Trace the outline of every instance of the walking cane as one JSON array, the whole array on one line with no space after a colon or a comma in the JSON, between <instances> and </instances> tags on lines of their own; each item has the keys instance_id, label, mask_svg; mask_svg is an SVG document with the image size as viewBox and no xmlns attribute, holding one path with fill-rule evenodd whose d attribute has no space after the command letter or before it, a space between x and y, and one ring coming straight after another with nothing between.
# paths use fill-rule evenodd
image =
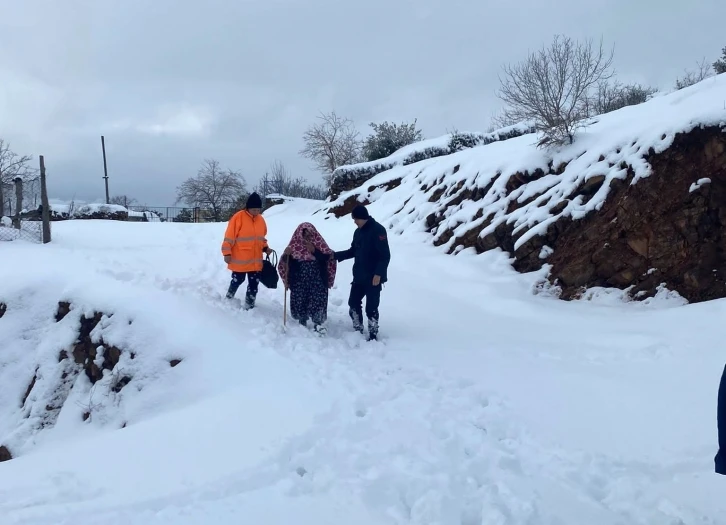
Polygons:
<instances>
[{"instance_id":1,"label":"walking cane","mask_svg":"<svg viewBox=\"0 0 726 525\"><path fill-rule=\"evenodd\" d=\"M284 301L283 322L283 327L287 326L286 325L287 311L287 294L288 290L286 285L285 287L284 294Z\"/></svg>"},{"instance_id":2,"label":"walking cane","mask_svg":"<svg viewBox=\"0 0 726 525\"><path fill-rule=\"evenodd\" d=\"M287 282L284 283L284 298L283 321L283 330L286 330L287 308L287 299L288 287ZM289 253L286 259L285 258L286 276L289 280Z\"/></svg>"}]
</instances>

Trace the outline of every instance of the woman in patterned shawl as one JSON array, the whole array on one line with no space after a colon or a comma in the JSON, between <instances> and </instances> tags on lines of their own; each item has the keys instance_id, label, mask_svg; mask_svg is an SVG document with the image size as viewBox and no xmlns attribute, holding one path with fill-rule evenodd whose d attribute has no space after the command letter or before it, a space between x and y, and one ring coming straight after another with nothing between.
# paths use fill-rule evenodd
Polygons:
<instances>
[{"instance_id":1,"label":"woman in patterned shawl","mask_svg":"<svg viewBox=\"0 0 726 525\"><path fill-rule=\"evenodd\" d=\"M293 235L278 264L278 271L286 289L290 290L290 306L291 316L305 326L309 318L313 323L315 331L322 335L327 332L323 324L327 320L328 291L334 284L337 265L336 260L331 260L330 256L333 252L318 231L312 224L306 222L299 225Z\"/></svg>"}]
</instances>

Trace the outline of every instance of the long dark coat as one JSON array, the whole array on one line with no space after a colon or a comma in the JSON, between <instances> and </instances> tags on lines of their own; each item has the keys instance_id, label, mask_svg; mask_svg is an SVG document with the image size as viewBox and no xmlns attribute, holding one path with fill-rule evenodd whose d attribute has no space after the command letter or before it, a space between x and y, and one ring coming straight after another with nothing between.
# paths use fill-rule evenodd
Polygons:
<instances>
[{"instance_id":1,"label":"long dark coat","mask_svg":"<svg viewBox=\"0 0 726 525\"><path fill-rule=\"evenodd\" d=\"M725 366L721 379L718 394L717 422L719 450L715 458L715 471L719 474L726 475L726 368Z\"/></svg>"}]
</instances>

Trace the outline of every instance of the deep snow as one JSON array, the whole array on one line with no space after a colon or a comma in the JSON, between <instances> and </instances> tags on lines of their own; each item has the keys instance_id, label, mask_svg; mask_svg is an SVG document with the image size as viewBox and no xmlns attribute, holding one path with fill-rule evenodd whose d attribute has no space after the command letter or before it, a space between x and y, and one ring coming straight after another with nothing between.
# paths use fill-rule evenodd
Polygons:
<instances>
[{"instance_id":1,"label":"deep snow","mask_svg":"<svg viewBox=\"0 0 726 525\"><path fill-rule=\"evenodd\" d=\"M428 243L450 231L454 233L442 245L448 250L460 249L460 238L471 230L480 229L479 237L485 237L503 223L512 224L517 238L513 248L518 248L535 236L544 234L548 227L563 217L582 218L601 207L607 198L612 180L627 178L628 168L635 172L631 185L651 175L651 168L645 157L651 152L660 153L671 145L676 135L700 126L720 126L726 130L726 74L721 74L679 91L657 96L647 102L588 119L586 127L578 130L574 143L551 149L537 148L537 134L529 134L402 166L400 151L376 163L390 167L357 188L344 192L326 206L326 212L336 208L350 198L379 203L384 213L379 218L392 221L395 232L428 231L427 216L443 212L444 220L432 230ZM591 199L578 194L578 189L591 178L601 176L605 178ZM533 174L540 169L544 176L509 189L511 178L516 174ZM481 199L464 198L454 205L450 205L463 191L482 191ZM367 167L370 163L340 167L343 172ZM400 185L388 191L382 186L400 178ZM424 148L426 143L408 145L404 153L409 154L418 147Z\"/></svg>"},{"instance_id":2,"label":"deep snow","mask_svg":"<svg viewBox=\"0 0 726 525\"><path fill-rule=\"evenodd\" d=\"M590 301L567 303L532 293L542 274L516 274L501 251L475 256L468 250L453 258L420 242L423 234L392 235L390 279L381 298L381 343L367 343L350 331L346 303L352 263L342 263L331 298L328 338L320 338L298 326L281 331L283 292L261 288L257 309L247 313L222 301L229 277L219 252L225 224L131 223L81 220L54 223L54 243L46 246L17 242L0 244L0 300L9 304L0 324L0 442L15 447L18 457L0 465L0 524L342 524L712 524L726 516L726 480L712 473L716 442L716 392L726 356L721 348L725 301L686 306L666 294L645 304L621 303L615 294L595 290ZM51 367L60 347L69 343L74 312L57 325L52 318L59 300L70 300L76 307L115 313L102 330L110 343L137 352L134 379L117 396L102 392L92 399L97 414L85 423L81 417L90 394L88 380L81 375L54 428L33 431L19 406L36 366ZM348 247L354 227L349 218L324 220L315 202L295 201L267 210L270 244L281 253L298 223L310 219L336 250ZM371 206L373 216L391 213L382 203ZM44 400L41 388L32 402L41 407ZM170 358L184 359L175 369L167 365Z\"/></svg>"}]
</instances>

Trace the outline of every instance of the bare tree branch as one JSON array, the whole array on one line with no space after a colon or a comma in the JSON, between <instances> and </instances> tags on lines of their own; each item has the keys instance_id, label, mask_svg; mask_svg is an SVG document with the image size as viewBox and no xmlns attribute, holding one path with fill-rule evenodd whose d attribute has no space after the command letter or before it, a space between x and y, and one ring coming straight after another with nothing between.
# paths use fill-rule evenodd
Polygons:
<instances>
[{"instance_id":1,"label":"bare tree branch","mask_svg":"<svg viewBox=\"0 0 726 525\"><path fill-rule=\"evenodd\" d=\"M29 164L32 159L30 155L21 156L12 151L9 144L0 138L0 218L4 215L6 201L5 198L6 192L12 189L13 181L16 177L21 177L24 181L32 178L36 176L38 170L30 167Z\"/></svg>"},{"instance_id":2,"label":"bare tree branch","mask_svg":"<svg viewBox=\"0 0 726 525\"><path fill-rule=\"evenodd\" d=\"M298 153L304 157L312 160L316 163L317 169L323 173L325 181L329 185L332 174L339 166L355 163L358 159L361 147L359 136L351 119L339 117L334 111L329 114L322 114L317 118L321 121L309 127L302 136L306 146Z\"/></svg>"},{"instance_id":3,"label":"bare tree branch","mask_svg":"<svg viewBox=\"0 0 726 525\"><path fill-rule=\"evenodd\" d=\"M118 195L110 198L110 204L123 206L127 208L130 206L134 206L137 202L137 200L126 195Z\"/></svg>"},{"instance_id":4,"label":"bare tree branch","mask_svg":"<svg viewBox=\"0 0 726 525\"><path fill-rule=\"evenodd\" d=\"M261 187L262 182L254 189L260 193L266 192L277 193L289 197L304 198L318 200L324 200L327 193L325 189L322 185L315 185L309 184L305 178L301 177L293 178L285 166L279 160L275 160L271 166L269 172L270 178L267 179L268 186L265 188Z\"/></svg>"},{"instance_id":5,"label":"bare tree branch","mask_svg":"<svg viewBox=\"0 0 726 525\"><path fill-rule=\"evenodd\" d=\"M624 85L617 81L611 82L608 80L603 79L598 84L589 104L590 116L604 114L620 109L624 107L644 103L654 94L659 90L638 84L628 84Z\"/></svg>"},{"instance_id":6,"label":"bare tree branch","mask_svg":"<svg viewBox=\"0 0 726 525\"><path fill-rule=\"evenodd\" d=\"M291 180L291 176L281 161L275 160L270 168L272 191L281 194L286 195L285 191Z\"/></svg>"},{"instance_id":7,"label":"bare tree branch","mask_svg":"<svg viewBox=\"0 0 726 525\"><path fill-rule=\"evenodd\" d=\"M186 180L177 189L177 202L183 202L190 206L211 208L215 222L221 220L222 212L225 206L242 199L246 192L246 182L241 173L230 169L222 170L218 161L211 159L205 159L197 175Z\"/></svg>"},{"instance_id":8,"label":"bare tree branch","mask_svg":"<svg viewBox=\"0 0 726 525\"><path fill-rule=\"evenodd\" d=\"M707 64L705 57L699 62L697 62L697 68L695 71L685 70L685 75L681 78L677 79L674 87L676 90L680 90L702 81L711 76L712 76L711 65Z\"/></svg>"},{"instance_id":9,"label":"bare tree branch","mask_svg":"<svg viewBox=\"0 0 726 525\"><path fill-rule=\"evenodd\" d=\"M539 145L570 143L574 142L574 133L588 115L589 95L594 86L602 80L613 76L611 68L613 51L608 55L604 52L601 41L597 49L593 48L592 42L577 43L568 37L557 35L549 47L530 54L527 60L518 64L504 66L505 80L500 79L501 85L498 95L508 106L504 113L508 121L532 121L537 131L544 135Z\"/></svg>"},{"instance_id":10,"label":"bare tree branch","mask_svg":"<svg viewBox=\"0 0 726 525\"><path fill-rule=\"evenodd\" d=\"M511 115L507 108L503 108L497 112L492 112L490 119L490 124L486 131L489 132L493 132L499 129L509 127L521 123L518 119Z\"/></svg>"}]
</instances>

